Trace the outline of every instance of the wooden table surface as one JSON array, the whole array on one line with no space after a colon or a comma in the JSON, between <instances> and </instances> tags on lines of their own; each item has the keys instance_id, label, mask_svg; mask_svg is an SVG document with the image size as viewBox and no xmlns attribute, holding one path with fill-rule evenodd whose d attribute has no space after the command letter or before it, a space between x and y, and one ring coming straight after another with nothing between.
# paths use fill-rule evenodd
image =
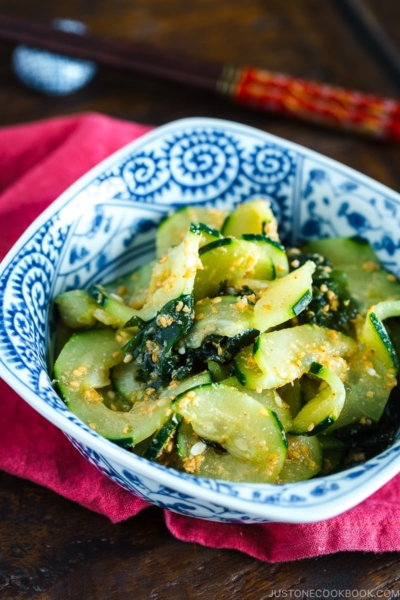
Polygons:
<instances>
[{"instance_id":1,"label":"wooden table surface","mask_svg":"<svg viewBox=\"0 0 400 600\"><path fill-rule=\"evenodd\" d=\"M350 590L354 597L389 596L399 591L400 553L345 553L281 564L263 563L234 551L211 549L178 541L166 530L161 509L151 508L126 522L114 526L108 520L31 483L0 472L0 597L10 599L109 599L126 598L159 600L170 599L258 599L279 595L289 598L331 589L334 598L340 590ZM97 34L123 39L139 40L196 56L234 63L245 63L379 94L394 96L399 93L399 84L389 78L374 56L362 45L333 0L138 0L70 0L62 6L50 0L0 0L0 13L46 21L58 17L83 20ZM226 118L255 126L304 145L345 163L400 191L400 145L382 143L242 109L206 94L102 69L93 82L78 93L62 98L44 97L20 86L10 68L11 46L0 43L0 126L86 111L99 111L119 118L157 125L182 117L199 115ZM400 4L395 0L364 0L400 47Z\"/></svg>"}]
</instances>

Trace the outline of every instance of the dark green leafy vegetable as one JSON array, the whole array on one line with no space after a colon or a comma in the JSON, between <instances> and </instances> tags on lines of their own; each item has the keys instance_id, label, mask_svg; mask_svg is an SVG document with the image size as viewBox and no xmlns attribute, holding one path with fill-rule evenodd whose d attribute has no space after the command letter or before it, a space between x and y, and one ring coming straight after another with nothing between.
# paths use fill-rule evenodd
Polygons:
<instances>
[{"instance_id":1,"label":"dark green leafy vegetable","mask_svg":"<svg viewBox=\"0 0 400 600\"><path fill-rule=\"evenodd\" d=\"M310 323L339 331L348 335L352 333L354 320L358 314L358 305L355 299L350 296L348 288L347 277L343 272L337 269L333 269L330 262L319 254L305 254L293 249L288 251L289 263L291 271L301 266L308 260L312 260L317 266L312 278L313 282L312 291L313 297L307 308L297 317L299 324Z\"/></svg>"},{"instance_id":2,"label":"dark green leafy vegetable","mask_svg":"<svg viewBox=\"0 0 400 600\"><path fill-rule=\"evenodd\" d=\"M204 363L210 360L220 364L226 364L232 361L236 354L243 348L252 344L259 334L258 329L248 329L243 332L238 334L233 337L222 336L217 334L211 334L205 337L200 347L192 350L188 350L188 355L194 364Z\"/></svg>"},{"instance_id":3,"label":"dark green leafy vegetable","mask_svg":"<svg viewBox=\"0 0 400 600\"><path fill-rule=\"evenodd\" d=\"M193 324L194 314L194 301L192 295L184 295L167 303L158 313L154 319L139 327L137 334L122 348L123 352L132 354L141 368L141 375L145 381L157 387L170 382L172 378L181 379L188 373L187 369L181 369L183 358L174 347L178 340L185 335Z\"/></svg>"},{"instance_id":4,"label":"dark green leafy vegetable","mask_svg":"<svg viewBox=\"0 0 400 600\"><path fill-rule=\"evenodd\" d=\"M212 447L215 450L222 454L227 453L227 450L220 444L218 442L212 441L203 437L199 436L198 436L200 441L201 441L208 446Z\"/></svg>"}]
</instances>

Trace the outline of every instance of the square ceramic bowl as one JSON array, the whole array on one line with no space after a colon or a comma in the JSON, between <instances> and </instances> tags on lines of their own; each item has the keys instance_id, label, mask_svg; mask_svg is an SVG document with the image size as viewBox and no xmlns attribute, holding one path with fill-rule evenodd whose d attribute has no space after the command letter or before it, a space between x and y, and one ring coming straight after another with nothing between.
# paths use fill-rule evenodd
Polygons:
<instances>
[{"instance_id":1,"label":"square ceramic bowl","mask_svg":"<svg viewBox=\"0 0 400 600\"><path fill-rule=\"evenodd\" d=\"M400 442L364 464L340 473L308 481L283 485L237 484L192 476L147 461L111 443L86 426L67 409L52 387L48 367L51 363L53 322L51 312L52 298L67 289L88 286L95 281L108 281L153 258L156 225L169 210L190 204L230 209L240 202L253 198L268 198L279 221L282 239L289 244L316 237L362 235L372 243L384 265L397 274L400 270L400 196L369 178L334 161L287 141L243 125L212 119L196 118L178 121L159 128L127 146L97 166L73 185L34 222L12 249L3 262L0 275L0 375L32 406L65 433L75 447L102 472L126 489L155 504L182 514L223 522L312 522L332 517L356 505L400 471Z\"/></svg>"}]
</instances>

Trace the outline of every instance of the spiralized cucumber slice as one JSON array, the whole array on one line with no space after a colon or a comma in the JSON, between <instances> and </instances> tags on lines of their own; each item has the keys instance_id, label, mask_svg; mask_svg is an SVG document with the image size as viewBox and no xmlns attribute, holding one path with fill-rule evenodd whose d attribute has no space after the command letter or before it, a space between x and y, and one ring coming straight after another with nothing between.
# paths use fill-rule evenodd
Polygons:
<instances>
[{"instance_id":1,"label":"spiralized cucumber slice","mask_svg":"<svg viewBox=\"0 0 400 600\"><path fill-rule=\"evenodd\" d=\"M182 242L191 223L197 225L201 223L205 224L218 231L220 230L227 215L226 211L211 208L197 207L184 207L165 219L160 225L157 231L156 242L157 255L159 258L172 247Z\"/></svg>"},{"instance_id":2,"label":"spiralized cucumber slice","mask_svg":"<svg viewBox=\"0 0 400 600\"><path fill-rule=\"evenodd\" d=\"M348 445L341 440L332 435L321 434L323 435L318 436L323 455L323 468L320 473L322 475L328 475L337 471L343 464L345 458L349 451ZM313 440L316 437L311 437L307 439Z\"/></svg>"},{"instance_id":3,"label":"spiralized cucumber slice","mask_svg":"<svg viewBox=\"0 0 400 600\"><path fill-rule=\"evenodd\" d=\"M398 363L396 354L382 321L384 319L400 315L400 301L386 301L371 307L368 311L364 324L359 333L360 349L350 360L348 374L345 382L346 392L346 401L338 421L331 427L330 431L357 421L368 419L374 421L378 421L382 415L391 391L397 382L396 377L398 369Z\"/></svg>"},{"instance_id":4,"label":"spiralized cucumber slice","mask_svg":"<svg viewBox=\"0 0 400 600\"><path fill-rule=\"evenodd\" d=\"M146 301L148 294L152 271L152 270L157 261L151 261L132 272L119 278L105 284L104 287L108 294L116 294L121 297L125 304L135 309L140 309Z\"/></svg>"},{"instance_id":5,"label":"spiralized cucumber slice","mask_svg":"<svg viewBox=\"0 0 400 600\"><path fill-rule=\"evenodd\" d=\"M253 306L247 301L247 297L242 299L234 296L220 296L212 299L205 298L197 303L195 307L195 322L185 337L181 341L180 345L189 348L198 348L206 336L211 334L232 337L253 327Z\"/></svg>"},{"instance_id":6,"label":"spiralized cucumber slice","mask_svg":"<svg viewBox=\"0 0 400 600\"><path fill-rule=\"evenodd\" d=\"M382 367L388 369L393 368L398 369L398 362L395 350L383 324L382 321L388 318L393 317L400 316L400 301L385 301L369 308L362 330L359 333L359 341L363 344L365 348L374 350L374 362L379 363Z\"/></svg>"},{"instance_id":7,"label":"spiralized cucumber slice","mask_svg":"<svg viewBox=\"0 0 400 600\"><path fill-rule=\"evenodd\" d=\"M283 464L286 454L286 438L281 424L275 413L249 396L232 387L220 383L194 388L187 393L178 397L174 404L174 410L184 417L192 426L197 435L218 443L232 455L240 459L262 464L265 470L265 475L273 480L279 472Z\"/></svg>"},{"instance_id":8,"label":"spiralized cucumber slice","mask_svg":"<svg viewBox=\"0 0 400 600\"><path fill-rule=\"evenodd\" d=\"M254 358L263 375L262 380L262 386L269 389L280 387L290 382L300 378L303 373L307 372L313 361L329 366L330 361L338 357L345 357L355 352L356 344L352 338L333 330L329 330L315 325L303 325L296 327L265 333L260 336L254 346Z\"/></svg>"},{"instance_id":9,"label":"spiralized cucumber slice","mask_svg":"<svg viewBox=\"0 0 400 600\"><path fill-rule=\"evenodd\" d=\"M259 199L246 202L237 206L235 210L226 219L222 228L222 232L224 236L230 236L239 237L244 234L260 234L265 235L278 242L279 240L277 229L277 221L271 209L268 201Z\"/></svg>"},{"instance_id":10,"label":"spiralized cucumber slice","mask_svg":"<svg viewBox=\"0 0 400 600\"><path fill-rule=\"evenodd\" d=\"M244 387L254 390L259 389L265 390L270 388L270 378L269 374L264 374L259 367L253 355L253 345L246 347L237 354L234 360L235 373L238 380Z\"/></svg>"},{"instance_id":11,"label":"spiralized cucumber slice","mask_svg":"<svg viewBox=\"0 0 400 600\"><path fill-rule=\"evenodd\" d=\"M59 295L55 300L62 321L69 327L73 329L79 329L86 326L92 326L96 324L95 312L98 308L98 306L91 296L86 291L80 290L72 290Z\"/></svg>"},{"instance_id":12,"label":"spiralized cucumber slice","mask_svg":"<svg viewBox=\"0 0 400 600\"><path fill-rule=\"evenodd\" d=\"M54 374L60 394L64 399L68 407L73 412L85 423L100 434L110 440L122 443L126 446L131 446L147 438L160 428L171 413L171 400L167 397L156 400L149 398L136 402L129 412L115 411L107 407L103 402L102 394L96 391L110 384L109 370L123 359L119 344L115 338L115 333L108 328L75 333L64 347L57 360L54 367Z\"/></svg>"},{"instance_id":13,"label":"spiralized cucumber slice","mask_svg":"<svg viewBox=\"0 0 400 600\"><path fill-rule=\"evenodd\" d=\"M70 409L85 423L104 437L128 447L135 445L148 438L161 428L172 414L172 402L176 396L195 386L207 384L211 381L210 374L206 372L169 386L158 393L153 389L147 389L143 399L137 400L129 411L125 412L113 410L104 404L102 392L110 383L110 369L121 362L123 356L114 331L110 329L98 329L74 334L64 347L58 358L54 367L54 374L60 394Z\"/></svg>"},{"instance_id":14,"label":"spiralized cucumber slice","mask_svg":"<svg viewBox=\"0 0 400 600\"><path fill-rule=\"evenodd\" d=\"M266 469L264 464L241 459L231 455L227 452L222 452L206 443L195 433L191 425L182 421L179 427L177 435L177 450L186 471L194 475L229 481L255 483L266 483L271 482L271 476Z\"/></svg>"},{"instance_id":15,"label":"spiralized cucumber slice","mask_svg":"<svg viewBox=\"0 0 400 600\"><path fill-rule=\"evenodd\" d=\"M195 301L207 297L211 298L219 295L220 286L223 282L232 287L241 282L244 278L251 277L270 280L275 278L275 268L264 244L231 238L222 238L203 247L200 252L202 267L197 273L194 288Z\"/></svg>"},{"instance_id":16,"label":"spiralized cucumber slice","mask_svg":"<svg viewBox=\"0 0 400 600\"><path fill-rule=\"evenodd\" d=\"M243 234L242 239L259 243L264 244L265 251L268 253L271 258L275 268L276 276L278 277L282 277L288 274L289 270L289 263L285 248L279 242L275 241L268 237L260 234L250 233L252 234Z\"/></svg>"},{"instance_id":17,"label":"spiralized cucumber slice","mask_svg":"<svg viewBox=\"0 0 400 600\"><path fill-rule=\"evenodd\" d=\"M317 437L298 436L287 434L288 444L288 449L285 462L281 471L275 481L278 484L289 483L311 479L321 471L323 464L323 456L321 446Z\"/></svg>"},{"instance_id":18,"label":"spiralized cucumber slice","mask_svg":"<svg viewBox=\"0 0 400 600\"><path fill-rule=\"evenodd\" d=\"M171 249L153 268L149 289L148 300L141 310L137 311L137 315L145 321L154 318L161 308L168 302L181 296L192 293L196 275L197 268L199 267L199 257L198 253L200 240L200 234L197 227L189 228L182 242L177 246Z\"/></svg>"},{"instance_id":19,"label":"spiralized cucumber slice","mask_svg":"<svg viewBox=\"0 0 400 600\"><path fill-rule=\"evenodd\" d=\"M400 300L400 283L396 277L383 268L376 254L367 240L357 237L349 238L330 238L308 242L304 248L304 252L316 252L327 258L335 268L339 269L347 275L348 287L351 296L357 300L361 314L365 314L370 307L388 299Z\"/></svg>"},{"instance_id":20,"label":"spiralized cucumber slice","mask_svg":"<svg viewBox=\"0 0 400 600\"><path fill-rule=\"evenodd\" d=\"M279 394L282 399L284 403L288 405L292 418L296 417L303 405L303 393L302 388L299 381L296 380L292 382L287 384L279 389Z\"/></svg>"},{"instance_id":21,"label":"spiralized cucumber slice","mask_svg":"<svg viewBox=\"0 0 400 600\"><path fill-rule=\"evenodd\" d=\"M134 362L126 363L122 362L111 369L110 376L116 391L124 398L132 402L142 399L144 395L146 386L144 382L137 378L141 366Z\"/></svg>"},{"instance_id":22,"label":"spiralized cucumber slice","mask_svg":"<svg viewBox=\"0 0 400 600\"><path fill-rule=\"evenodd\" d=\"M250 396L271 410L276 413L285 431L289 431L292 427L292 419L288 405L284 402L276 391L277 390L255 390L249 389L241 385L236 376L229 377L231 378L226 379L221 382L225 385L234 387L240 391Z\"/></svg>"},{"instance_id":23,"label":"spiralized cucumber slice","mask_svg":"<svg viewBox=\"0 0 400 600\"><path fill-rule=\"evenodd\" d=\"M226 365L218 363L215 361L210 359L206 361L211 376L212 382L220 382L225 379L228 379L233 373L233 365Z\"/></svg>"},{"instance_id":24,"label":"spiralized cucumber slice","mask_svg":"<svg viewBox=\"0 0 400 600\"><path fill-rule=\"evenodd\" d=\"M174 413L171 417L154 436L149 446L143 454L143 457L154 462L162 455L164 451L168 451L171 440L175 434L178 427L182 420L181 416Z\"/></svg>"},{"instance_id":25,"label":"spiralized cucumber slice","mask_svg":"<svg viewBox=\"0 0 400 600\"><path fill-rule=\"evenodd\" d=\"M210 243L218 240L223 237L221 233L216 229L210 226L200 222L197 226L201 236L200 239L200 248Z\"/></svg>"},{"instance_id":26,"label":"spiralized cucumber slice","mask_svg":"<svg viewBox=\"0 0 400 600\"><path fill-rule=\"evenodd\" d=\"M307 261L304 265L284 277L276 279L270 282L268 287L254 306L254 327L262 332L285 322L301 313L310 302L312 298L312 275L316 267L312 261Z\"/></svg>"},{"instance_id":27,"label":"spiralized cucumber slice","mask_svg":"<svg viewBox=\"0 0 400 600\"><path fill-rule=\"evenodd\" d=\"M320 364L316 363L312 363L308 372L317 377L328 384L328 387L319 392L316 397L309 401L305 405L294 419L290 432L297 435L313 436L318 434L325 430L338 419L346 398L346 393L344 385L339 376L331 370Z\"/></svg>"},{"instance_id":28,"label":"spiralized cucumber slice","mask_svg":"<svg viewBox=\"0 0 400 600\"><path fill-rule=\"evenodd\" d=\"M90 294L95 301L101 308L96 310L94 314L96 318L104 324L116 327L123 327L125 323L133 317L137 315L137 311L124 303L121 297L113 293L109 294L103 286L97 285L92 285L89 291Z\"/></svg>"}]
</instances>

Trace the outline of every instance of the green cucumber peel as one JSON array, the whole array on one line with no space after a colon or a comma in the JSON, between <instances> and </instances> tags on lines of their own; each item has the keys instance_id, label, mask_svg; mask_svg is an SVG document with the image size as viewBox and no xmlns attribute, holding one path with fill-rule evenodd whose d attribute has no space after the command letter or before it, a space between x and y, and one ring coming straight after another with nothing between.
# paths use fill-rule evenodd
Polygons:
<instances>
[{"instance_id":1,"label":"green cucumber peel","mask_svg":"<svg viewBox=\"0 0 400 600\"><path fill-rule=\"evenodd\" d=\"M233 239L228 237L224 238L222 238L209 243L199 249L199 256L203 255L209 251L219 247L229 245L233 243Z\"/></svg>"}]
</instances>

